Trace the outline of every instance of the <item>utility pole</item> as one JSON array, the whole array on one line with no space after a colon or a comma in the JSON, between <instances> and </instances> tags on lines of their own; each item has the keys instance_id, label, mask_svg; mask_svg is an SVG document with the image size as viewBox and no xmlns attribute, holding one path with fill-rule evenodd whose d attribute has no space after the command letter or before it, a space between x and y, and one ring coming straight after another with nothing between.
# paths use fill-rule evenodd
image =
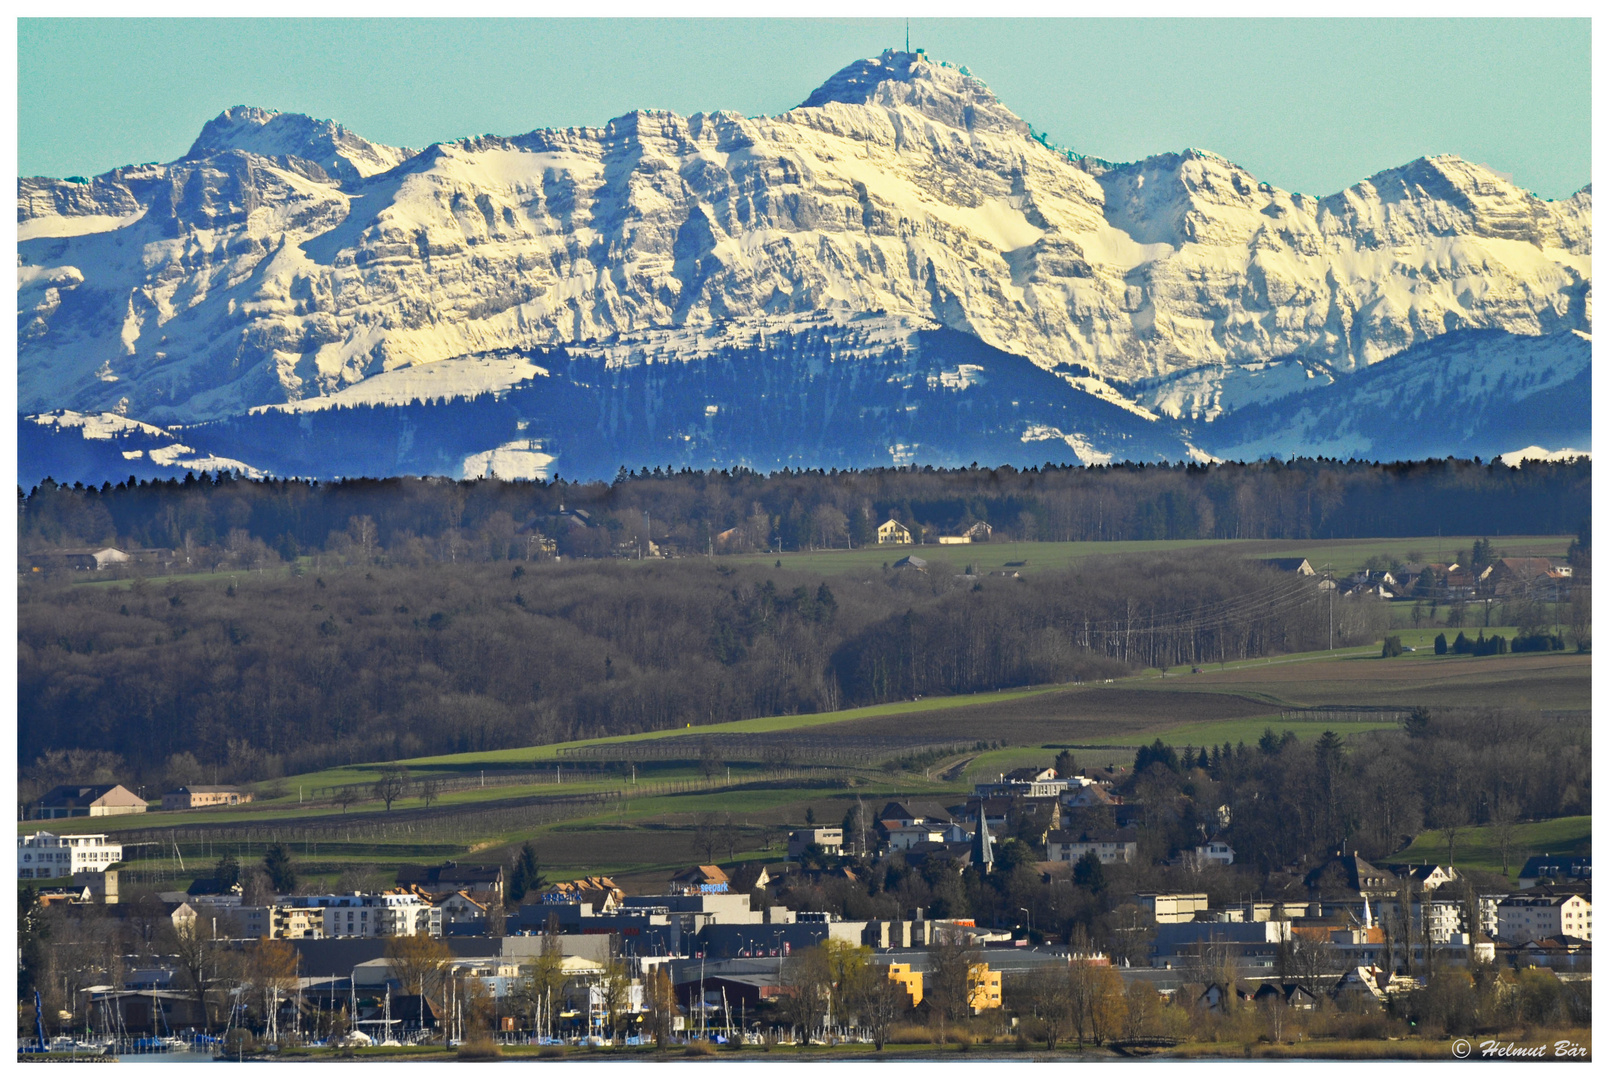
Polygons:
<instances>
[{"instance_id":1,"label":"utility pole","mask_svg":"<svg viewBox=\"0 0 1609 1080\"><path fill-rule=\"evenodd\" d=\"M1329 565L1325 565L1326 579L1330 584L1328 605L1329 637L1329 649L1333 650L1334 646L1333 603L1336 590L1336 584L1333 577L1333 568Z\"/></svg>"}]
</instances>

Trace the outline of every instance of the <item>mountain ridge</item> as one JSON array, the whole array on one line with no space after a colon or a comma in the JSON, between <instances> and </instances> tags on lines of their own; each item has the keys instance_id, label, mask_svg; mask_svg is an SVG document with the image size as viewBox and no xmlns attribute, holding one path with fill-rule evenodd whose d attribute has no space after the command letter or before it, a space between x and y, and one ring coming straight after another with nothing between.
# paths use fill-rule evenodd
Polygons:
<instances>
[{"instance_id":1,"label":"mountain ridge","mask_svg":"<svg viewBox=\"0 0 1609 1080\"><path fill-rule=\"evenodd\" d=\"M1488 169L1451 156L1420 158L1321 199L1281 190L1221 156L1194 148L1119 165L1058 150L1039 139L974 75L918 54L889 53L848 64L790 110L772 117L637 110L603 125L461 139L416 150L374 144L332 121L238 105L209 121L184 159L113 170L84 184L33 177L19 181L19 399L24 411L113 412L165 425L194 423L334 396L378 376L481 358L700 330L738 344L768 320L881 315L949 328L1046 371L1072 393L1118 404L1139 419L1199 426L1312 381L1336 380L1455 330L1484 329L1537 337L1590 329L1590 185L1564 202L1543 202ZM1089 445L1094 458L1122 449Z\"/></svg>"}]
</instances>

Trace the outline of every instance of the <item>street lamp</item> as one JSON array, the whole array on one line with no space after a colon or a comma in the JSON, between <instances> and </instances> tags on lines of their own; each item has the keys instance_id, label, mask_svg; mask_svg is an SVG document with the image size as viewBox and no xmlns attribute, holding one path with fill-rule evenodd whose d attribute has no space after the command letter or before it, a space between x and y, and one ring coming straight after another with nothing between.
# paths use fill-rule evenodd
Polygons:
<instances>
[{"instance_id":1,"label":"street lamp","mask_svg":"<svg viewBox=\"0 0 1609 1080\"><path fill-rule=\"evenodd\" d=\"M1020 907L1017 910L1025 914L1027 918L1027 924L1030 935L1032 934L1032 913L1028 908Z\"/></svg>"}]
</instances>

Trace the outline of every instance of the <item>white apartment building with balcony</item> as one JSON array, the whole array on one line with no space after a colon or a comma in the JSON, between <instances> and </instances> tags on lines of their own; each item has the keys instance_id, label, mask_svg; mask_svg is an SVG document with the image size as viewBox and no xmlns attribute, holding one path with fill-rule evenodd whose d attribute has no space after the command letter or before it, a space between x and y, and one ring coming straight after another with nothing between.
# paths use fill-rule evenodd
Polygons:
<instances>
[{"instance_id":1,"label":"white apartment building with balcony","mask_svg":"<svg viewBox=\"0 0 1609 1080\"><path fill-rule=\"evenodd\" d=\"M122 844L108 841L105 834L79 834L62 836L43 831L18 837L18 878L25 880L64 878L83 871L103 871L122 859Z\"/></svg>"},{"instance_id":2,"label":"white apartment building with balcony","mask_svg":"<svg viewBox=\"0 0 1609 1080\"><path fill-rule=\"evenodd\" d=\"M312 910L322 911L321 935L326 938L412 936L418 935L442 936L442 908L430 904L417 894L398 891L385 893L290 897L285 900L288 908L309 911L309 929L312 922Z\"/></svg>"}]
</instances>

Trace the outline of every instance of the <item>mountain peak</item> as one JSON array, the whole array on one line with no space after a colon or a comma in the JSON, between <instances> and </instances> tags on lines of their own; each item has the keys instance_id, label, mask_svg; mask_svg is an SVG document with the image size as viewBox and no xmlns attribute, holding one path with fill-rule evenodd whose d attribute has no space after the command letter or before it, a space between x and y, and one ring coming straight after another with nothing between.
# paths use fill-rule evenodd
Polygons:
<instances>
[{"instance_id":1,"label":"mountain peak","mask_svg":"<svg viewBox=\"0 0 1609 1080\"><path fill-rule=\"evenodd\" d=\"M891 108L904 106L947 125L968 130L981 128L1009 130L1029 135L1029 126L1009 111L982 81L965 70L927 57L923 51L905 52L886 50L881 55L852 62L823 83L798 108L819 108L834 103Z\"/></svg>"},{"instance_id":2,"label":"mountain peak","mask_svg":"<svg viewBox=\"0 0 1609 1080\"><path fill-rule=\"evenodd\" d=\"M300 113L286 113L254 106L239 105L228 108L205 125L186 156L193 160L232 150L240 150L266 157L296 157L316 162L338 181L350 182L391 169L416 151L369 142L334 121L316 119Z\"/></svg>"}]
</instances>

